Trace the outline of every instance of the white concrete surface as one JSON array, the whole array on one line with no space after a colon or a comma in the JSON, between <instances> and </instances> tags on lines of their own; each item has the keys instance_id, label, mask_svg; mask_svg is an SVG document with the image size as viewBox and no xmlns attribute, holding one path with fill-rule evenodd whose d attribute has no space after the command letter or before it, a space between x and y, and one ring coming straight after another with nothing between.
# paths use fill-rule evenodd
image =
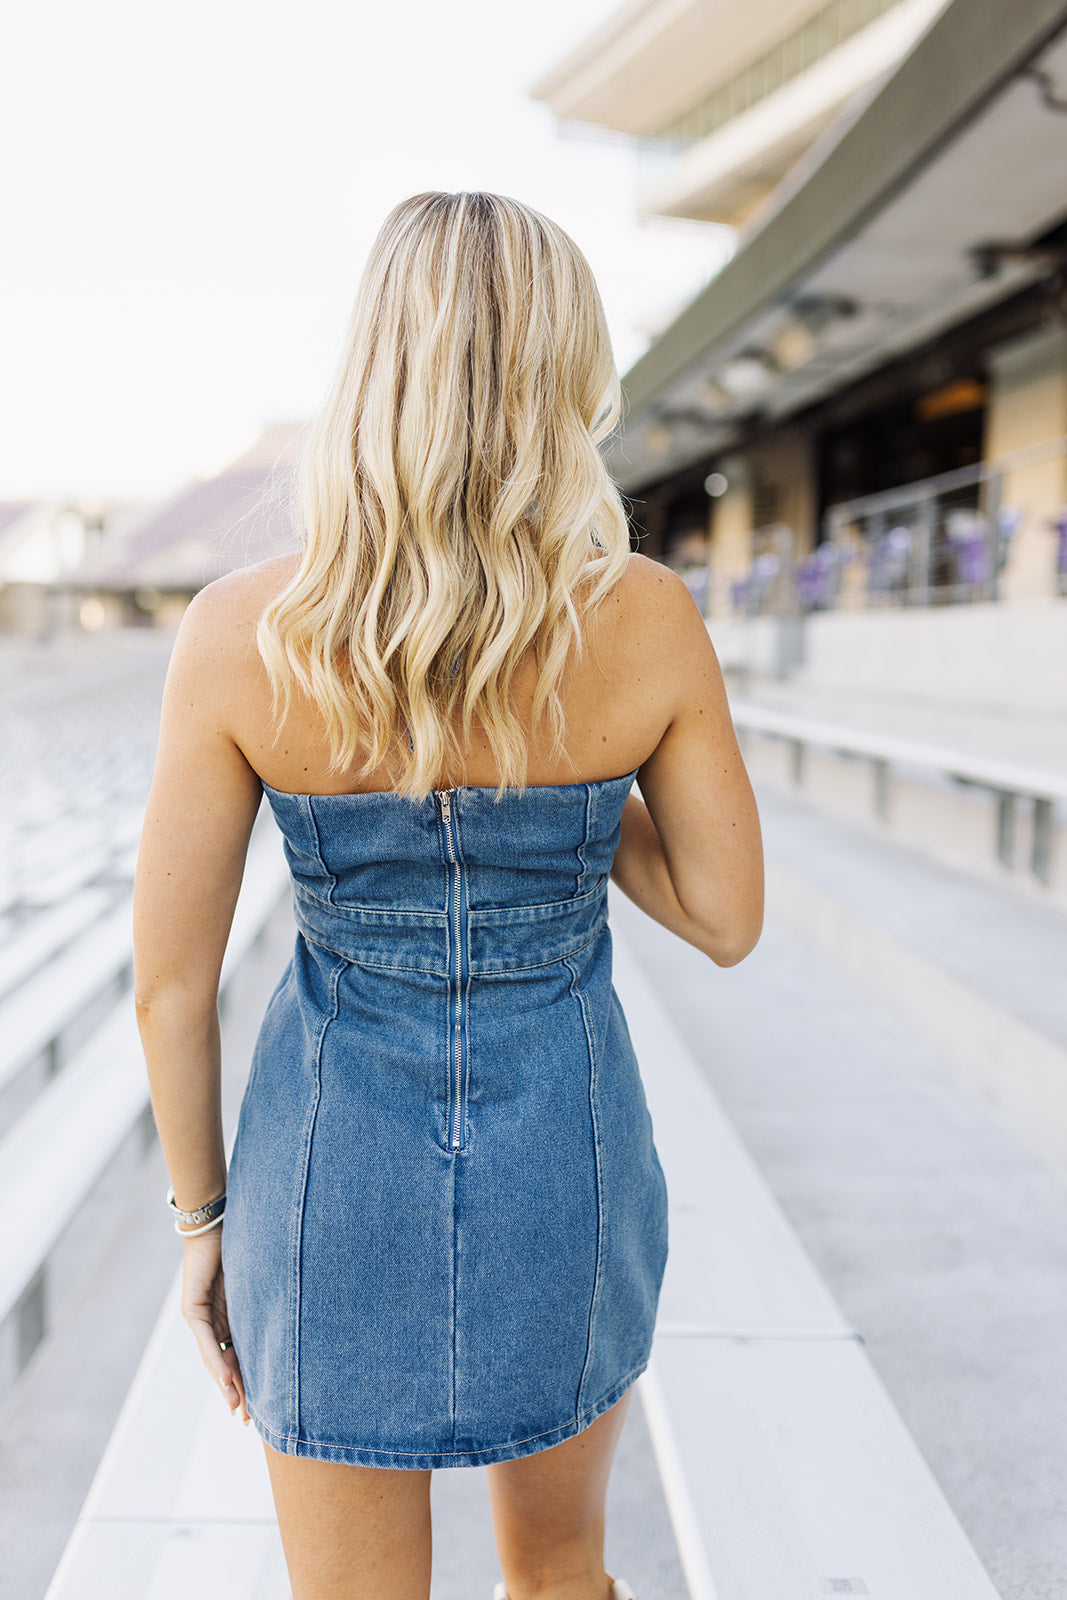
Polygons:
<instances>
[{"instance_id":1,"label":"white concrete surface","mask_svg":"<svg viewBox=\"0 0 1067 1600\"><path fill-rule=\"evenodd\" d=\"M181 1253L163 1200L169 1180L150 1124L113 1159L69 1226L50 1260L49 1331L0 1409L0 1600L40 1600L71 1530L137 1368ZM231 1122L261 1011L292 945L292 922L288 905L281 906L267 934L234 977L223 1019L224 1107Z\"/></svg>"},{"instance_id":2,"label":"white concrete surface","mask_svg":"<svg viewBox=\"0 0 1067 1600\"><path fill-rule=\"evenodd\" d=\"M615 924L639 954L641 968L850 1324L862 1331L865 1350L997 1588L1012 1600L1062 1600L1067 1591L1067 1352L1061 1331L1067 1323L1067 1189L1061 1176L1024 1146L975 1096L959 1087L937 1056L889 1007L861 998L806 931L781 919L772 893L764 936L746 961L724 971L649 922L620 896L612 906ZM806 849L800 840L789 866L801 872Z\"/></svg>"},{"instance_id":3,"label":"white concrete surface","mask_svg":"<svg viewBox=\"0 0 1067 1600\"><path fill-rule=\"evenodd\" d=\"M768 868L768 899L772 914L846 978L856 993L902 1020L914 1038L932 1050L948 1076L1039 1158L1067 1176L1067 915L1016 893L1012 886L987 883L821 815L816 809L760 789L759 796Z\"/></svg>"},{"instance_id":4,"label":"white concrete surface","mask_svg":"<svg viewBox=\"0 0 1067 1600\"><path fill-rule=\"evenodd\" d=\"M774 683L764 679L730 691L749 775L870 832L995 883L1008 883L1067 912L1067 718L1024 704L1014 708L962 707L916 696L865 693L858 690L815 690L796 682ZM840 745L831 748L823 738L804 745L798 775L793 742L748 728L750 711L765 720L798 718L802 724L828 724L841 729ZM1034 849L1039 810L1026 791L1046 794L1041 871L1035 874ZM989 783L1018 792L1008 817L1009 837L1002 835L999 797ZM880 774L872 756L883 743L890 759ZM984 781L958 781L954 773ZM949 767L946 752L959 758Z\"/></svg>"},{"instance_id":5,"label":"white concrete surface","mask_svg":"<svg viewBox=\"0 0 1067 1600\"><path fill-rule=\"evenodd\" d=\"M790 680L799 688L819 694L858 693L929 701L956 707L1014 711L1027 708L1062 717L1067 710L1067 598L1038 600L809 613L803 623L803 661ZM714 619L708 627L724 668L773 676L776 653L776 617Z\"/></svg>"},{"instance_id":6,"label":"white concrete surface","mask_svg":"<svg viewBox=\"0 0 1067 1600\"><path fill-rule=\"evenodd\" d=\"M995 1588L863 1350L861 1339L837 1306L639 966L616 937L616 978L642 1068L670 1197L670 1254L651 1366L640 1384L693 1600L747 1600L758 1595L804 1600L828 1593L899 1596L914 1600L996 1600Z\"/></svg>"}]
</instances>

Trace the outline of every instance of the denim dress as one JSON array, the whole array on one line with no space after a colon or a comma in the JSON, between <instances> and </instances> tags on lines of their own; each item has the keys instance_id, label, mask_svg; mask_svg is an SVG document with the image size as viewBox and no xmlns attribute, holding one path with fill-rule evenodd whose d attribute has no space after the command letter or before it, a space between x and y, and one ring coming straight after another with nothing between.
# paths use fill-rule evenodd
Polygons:
<instances>
[{"instance_id":1,"label":"denim dress","mask_svg":"<svg viewBox=\"0 0 1067 1600\"><path fill-rule=\"evenodd\" d=\"M667 1249L666 1189L635 1055L613 983L606 886L633 772L616 779L513 790L461 786L415 801L391 792L320 796L264 789L284 837L298 930L292 958L267 1005L244 1094L230 1164L222 1251L228 1314L254 1426L276 1451L323 1460L411 1470L485 1464L525 1456L572 1437L611 1406L647 1365Z\"/></svg>"}]
</instances>

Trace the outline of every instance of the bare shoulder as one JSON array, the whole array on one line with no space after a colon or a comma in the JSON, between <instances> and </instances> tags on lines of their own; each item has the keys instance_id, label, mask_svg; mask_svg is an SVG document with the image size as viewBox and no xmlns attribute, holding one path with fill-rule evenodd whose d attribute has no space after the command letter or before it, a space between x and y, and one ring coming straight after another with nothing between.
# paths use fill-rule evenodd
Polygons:
<instances>
[{"instance_id":1,"label":"bare shoulder","mask_svg":"<svg viewBox=\"0 0 1067 1600\"><path fill-rule=\"evenodd\" d=\"M664 564L633 553L627 568L605 606L606 624L600 626L595 653L607 680L622 686L632 708L641 707L662 730L680 721L711 719L717 726L728 721L727 698L722 673L704 617L685 581Z\"/></svg>"},{"instance_id":2,"label":"bare shoulder","mask_svg":"<svg viewBox=\"0 0 1067 1600\"><path fill-rule=\"evenodd\" d=\"M621 596L632 604L638 604L662 606L676 603L680 593L687 595L689 592L684 583L672 569L661 562L636 552L631 552L627 566L618 586Z\"/></svg>"},{"instance_id":3,"label":"bare shoulder","mask_svg":"<svg viewBox=\"0 0 1067 1600\"><path fill-rule=\"evenodd\" d=\"M286 555L230 572L208 584L195 595L186 610L180 626L176 646L188 658L209 657L216 666L226 659L234 664L255 653L255 631L265 606L294 577L299 561L298 555Z\"/></svg>"},{"instance_id":4,"label":"bare shoulder","mask_svg":"<svg viewBox=\"0 0 1067 1600\"><path fill-rule=\"evenodd\" d=\"M264 607L294 576L299 563L299 555L291 554L274 558L228 573L206 585L192 600L186 614L198 623L226 624L242 629L257 622Z\"/></svg>"},{"instance_id":5,"label":"bare shoulder","mask_svg":"<svg viewBox=\"0 0 1067 1600\"><path fill-rule=\"evenodd\" d=\"M644 659L672 665L675 672L682 661L713 654L705 622L689 588L675 572L660 562L633 552L626 569L605 607L611 617L611 643L630 660Z\"/></svg>"},{"instance_id":6,"label":"bare shoulder","mask_svg":"<svg viewBox=\"0 0 1067 1600\"><path fill-rule=\"evenodd\" d=\"M703 628L703 619L689 589L681 577L665 564L637 553L631 553L627 567L613 593L620 615L625 616L627 623L656 636L663 629L691 628L695 624Z\"/></svg>"},{"instance_id":7,"label":"bare shoulder","mask_svg":"<svg viewBox=\"0 0 1067 1600\"><path fill-rule=\"evenodd\" d=\"M299 556L278 557L225 575L200 589L187 607L177 633L168 676L175 688L188 695L205 713L214 707L214 714L228 721L228 711L262 687L264 673L256 642L256 628L264 607L295 573Z\"/></svg>"}]
</instances>

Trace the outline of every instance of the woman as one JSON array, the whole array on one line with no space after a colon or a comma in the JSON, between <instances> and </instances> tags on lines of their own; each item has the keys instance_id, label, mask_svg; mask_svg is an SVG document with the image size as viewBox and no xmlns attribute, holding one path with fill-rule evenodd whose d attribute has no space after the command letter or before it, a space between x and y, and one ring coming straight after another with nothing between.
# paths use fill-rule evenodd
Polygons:
<instances>
[{"instance_id":1,"label":"woman","mask_svg":"<svg viewBox=\"0 0 1067 1600\"><path fill-rule=\"evenodd\" d=\"M666 1197L636 1063L612 983L607 878L664 926L726 967L753 949L763 920L759 821L708 634L685 586L664 567L630 554L624 508L597 449L620 415L620 392L596 284L574 241L538 212L499 194L421 193L394 207L370 252L339 371L305 450L298 511L303 550L208 585L187 610L173 653L136 883L136 995L153 1103L186 1250L182 1308L229 1406L262 1435L295 1600L426 1600L430 1563L429 1480L435 1465L487 1465L506 1600L603 1600L631 1592L603 1568L605 1484L633 1382L646 1365L666 1251ZM219 1110L218 979L251 827L265 791L285 838L299 934L258 1036L228 1173Z\"/></svg>"}]
</instances>

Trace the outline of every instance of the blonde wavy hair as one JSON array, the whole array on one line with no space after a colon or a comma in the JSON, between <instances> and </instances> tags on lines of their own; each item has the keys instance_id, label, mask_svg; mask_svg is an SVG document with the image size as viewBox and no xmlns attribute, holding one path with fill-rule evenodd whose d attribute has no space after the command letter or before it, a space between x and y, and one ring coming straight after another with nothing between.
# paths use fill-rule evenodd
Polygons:
<instances>
[{"instance_id":1,"label":"blonde wavy hair","mask_svg":"<svg viewBox=\"0 0 1067 1600\"><path fill-rule=\"evenodd\" d=\"M369 252L337 373L299 459L293 510L304 545L296 575L262 612L256 640L272 686L276 726L288 711L294 684L311 697L326 721L331 771L388 772L393 788L416 799L429 795L438 774L456 766L477 722L490 742L501 791L526 781L528 739L547 722L558 755L564 748L565 720L559 690L570 649L582 649L582 623L622 576L629 553L627 514L598 449L622 415L621 391L599 294L589 264L567 232L530 207L498 193L425 191L405 199L390 211ZM511 701L516 669L530 646L538 669L530 726L524 729Z\"/></svg>"}]
</instances>

